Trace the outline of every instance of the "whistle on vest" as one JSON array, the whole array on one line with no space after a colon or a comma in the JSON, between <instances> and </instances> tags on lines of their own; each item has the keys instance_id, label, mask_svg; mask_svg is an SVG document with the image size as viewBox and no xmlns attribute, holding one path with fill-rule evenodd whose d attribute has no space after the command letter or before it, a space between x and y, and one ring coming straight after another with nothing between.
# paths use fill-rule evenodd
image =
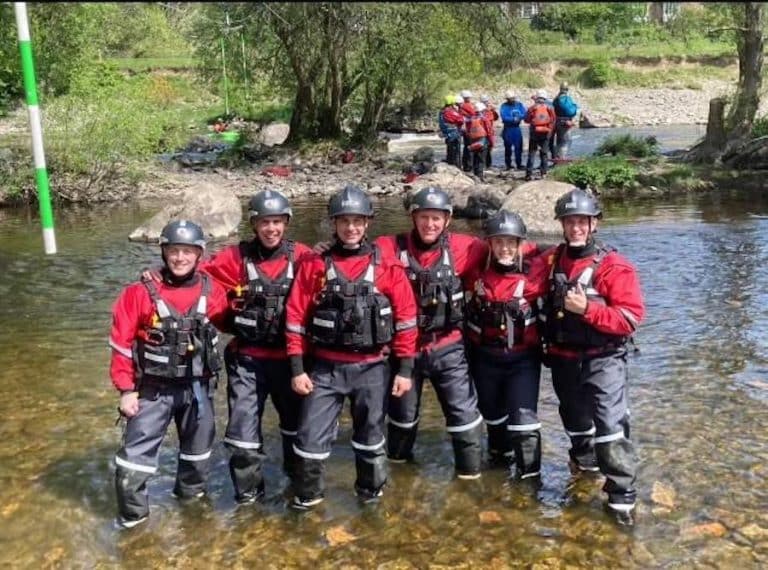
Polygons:
<instances>
[{"instance_id":1,"label":"whistle on vest","mask_svg":"<svg viewBox=\"0 0 768 570\"><path fill-rule=\"evenodd\" d=\"M150 326L153 328L158 328L161 322L159 317L157 313L153 313L151 319Z\"/></svg>"}]
</instances>

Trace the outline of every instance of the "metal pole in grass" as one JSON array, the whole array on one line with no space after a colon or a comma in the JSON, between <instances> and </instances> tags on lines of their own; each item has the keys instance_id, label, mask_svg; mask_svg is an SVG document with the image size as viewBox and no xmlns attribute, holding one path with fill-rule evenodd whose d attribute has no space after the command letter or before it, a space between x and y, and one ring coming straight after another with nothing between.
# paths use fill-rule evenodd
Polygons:
<instances>
[{"instance_id":1,"label":"metal pole in grass","mask_svg":"<svg viewBox=\"0 0 768 570\"><path fill-rule=\"evenodd\" d=\"M15 2L14 5L22 67L24 86L29 118L37 189L45 253L54 255L57 251L52 210L50 198L48 173L46 166L43 143L40 111L38 101L32 47L30 37L27 11L25 2Z\"/></svg>"},{"instance_id":2,"label":"metal pole in grass","mask_svg":"<svg viewBox=\"0 0 768 570\"><path fill-rule=\"evenodd\" d=\"M222 33L221 40L222 66L224 84L225 104L225 112L228 121L229 113L229 106L228 87L228 83L226 70L225 47L224 35ZM228 11L226 14L226 18L227 32L228 30L230 21Z\"/></svg>"}]
</instances>

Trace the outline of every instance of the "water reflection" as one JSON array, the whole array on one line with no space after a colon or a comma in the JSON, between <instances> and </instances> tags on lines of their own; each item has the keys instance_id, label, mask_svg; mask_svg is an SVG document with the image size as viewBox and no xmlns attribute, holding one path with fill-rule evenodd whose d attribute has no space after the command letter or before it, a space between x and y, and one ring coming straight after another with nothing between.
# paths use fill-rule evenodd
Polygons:
<instances>
[{"instance_id":1,"label":"water reflection","mask_svg":"<svg viewBox=\"0 0 768 570\"><path fill-rule=\"evenodd\" d=\"M631 536L616 529L601 508L600 479L573 478L566 466L566 445L547 373L541 395L544 455L542 487L532 488L506 484L503 471L488 471L477 484L452 479L452 453L432 390L425 390L425 415L416 450L418 464L392 466L392 481L379 508L360 508L351 492L354 477L349 422L346 416L329 467L328 500L319 511L302 516L285 508L287 481L273 458L267 464L268 495L264 505L235 507L223 447L215 447L209 499L182 505L170 496L176 460L172 444L162 448L159 473L150 483L152 514L148 525L123 534L113 528L114 500L110 464L121 434L114 425L116 396L108 381L107 337L111 303L124 284L136 278L139 269L157 260L157 246L128 243L125 236L154 210L147 205L57 211L59 256L44 257L36 211L6 211L0 230L0 418L0 541L13 547L0 551L0 564L14 567L175 566L351 567L508 566L686 567L690 566L755 567L766 564L768 420L765 413L768 323L766 304L768 201L758 195L738 200L728 196L723 199L685 197L671 202L609 203L601 234L637 264L648 305L648 319L637 336L640 353L631 360L633 434L641 457L639 523ZM300 202L292 231L295 238L311 242L326 236L323 206ZM373 235L407 229L408 223L398 199L380 201ZM650 498L656 481L675 491L674 508L663 510ZM266 452L279 459L276 413L268 408ZM224 432L225 394L221 388L216 395L219 436ZM695 535L702 523L722 524L724 536ZM456 229L478 231L476 222L456 221ZM238 240L234 238L212 245L213 250ZM339 535L350 541L336 545Z\"/></svg>"}]
</instances>

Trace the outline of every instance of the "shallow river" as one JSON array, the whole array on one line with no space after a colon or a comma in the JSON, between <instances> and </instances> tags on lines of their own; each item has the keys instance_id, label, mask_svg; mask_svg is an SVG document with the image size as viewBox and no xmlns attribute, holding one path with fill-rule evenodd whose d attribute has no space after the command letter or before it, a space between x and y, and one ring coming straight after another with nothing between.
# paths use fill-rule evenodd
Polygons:
<instances>
[{"instance_id":1,"label":"shallow river","mask_svg":"<svg viewBox=\"0 0 768 570\"><path fill-rule=\"evenodd\" d=\"M425 411L414 465L392 465L390 484L379 507L361 508L352 494L353 460L347 416L329 464L327 501L315 512L300 515L286 508L286 479L280 476L276 416L270 405L267 413L268 495L264 505L235 507L223 446L216 443L209 496L199 503L180 504L171 497L175 459L173 433L162 450L160 471L150 484L152 514L148 523L130 531L116 531L112 460L122 432L115 426L117 397L108 380L110 306L120 289L158 256L157 247L126 242L126 235L153 211L152 207L131 205L57 211L58 256L44 257L36 211L0 210L0 545L0 566L17 568L70 567L415 568L537 567L752 568L768 567L768 288L768 199L757 196L727 196L684 200L663 204L609 204L603 235L638 265L649 313L636 338L640 353L631 359L632 432L640 454L638 522L632 532L619 529L601 507L600 479L572 479L566 464L566 444L548 374L544 377L540 402L544 451L542 486L538 490L507 485L503 471L487 471L479 482L454 481L451 449L431 389L425 389ZM324 235L319 204L298 204L292 236L312 242ZM397 199L381 202L373 234L403 229L408 225ZM219 436L223 433L226 409L222 386L216 396ZM457 229L477 231L473 224L459 220Z\"/></svg>"},{"instance_id":2,"label":"shallow river","mask_svg":"<svg viewBox=\"0 0 768 570\"><path fill-rule=\"evenodd\" d=\"M706 125L687 124L683 125L673 125L618 127L591 129L581 129L575 128L571 130L572 141L568 155L570 157L578 157L591 154L607 137L628 134L638 137L652 136L657 138L659 150L663 153L691 146L705 135ZM445 156L445 143L437 134L390 134L382 133L381 135L390 138L389 149L393 155L408 156L419 147L428 146L434 149L438 160ZM497 126L497 141L492 154L493 164L498 167L504 165L504 148L500 136L501 128ZM523 123L524 149L523 159L526 160L528 132L527 126Z\"/></svg>"}]
</instances>

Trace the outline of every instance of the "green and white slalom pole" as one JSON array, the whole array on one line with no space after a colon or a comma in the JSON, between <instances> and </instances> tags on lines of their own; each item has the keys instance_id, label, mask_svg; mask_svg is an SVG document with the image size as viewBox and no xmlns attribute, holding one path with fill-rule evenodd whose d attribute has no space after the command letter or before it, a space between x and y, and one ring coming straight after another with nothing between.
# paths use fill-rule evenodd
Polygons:
<instances>
[{"instance_id":1,"label":"green and white slalom pole","mask_svg":"<svg viewBox=\"0 0 768 570\"><path fill-rule=\"evenodd\" d=\"M45 159L42 135L41 119L37 93L33 54L26 6L26 2L15 2L14 5L17 27L25 93L28 110L39 204L45 253L54 255L57 251L52 210L50 198L49 179Z\"/></svg>"}]
</instances>

